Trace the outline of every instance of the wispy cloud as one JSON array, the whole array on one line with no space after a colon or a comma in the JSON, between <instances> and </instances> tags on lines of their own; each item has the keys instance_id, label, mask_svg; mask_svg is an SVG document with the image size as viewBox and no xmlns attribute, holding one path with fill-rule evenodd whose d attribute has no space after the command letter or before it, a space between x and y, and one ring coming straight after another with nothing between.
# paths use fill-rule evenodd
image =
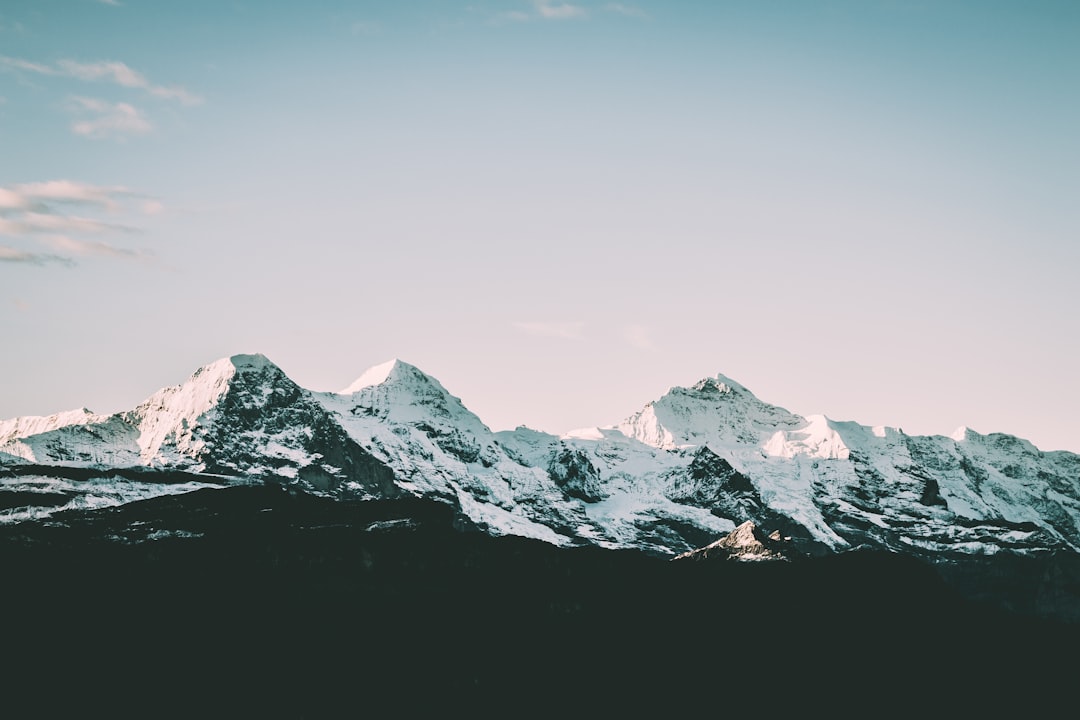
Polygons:
<instances>
[{"instance_id":1,"label":"wispy cloud","mask_svg":"<svg viewBox=\"0 0 1080 720\"><path fill-rule=\"evenodd\" d=\"M42 253L33 253L4 245L0 245L0 263L18 263L32 265L42 265L52 263L64 265L70 265L74 264L72 260L57 255Z\"/></svg>"},{"instance_id":2,"label":"wispy cloud","mask_svg":"<svg viewBox=\"0 0 1080 720\"><path fill-rule=\"evenodd\" d=\"M25 212L15 221L0 216L0 235L14 236L19 235L62 232L74 232L96 234L107 232L134 232L134 229L127 226L103 222L94 219L35 212Z\"/></svg>"},{"instance_id":3,"label":"wispy cloud","mask_svg":"<svg viewBox=\"0 0 1080 720\"><path fill-rule=\"evenodd\" d=\"M101 4L110 6L117 7L121 6L123 4L118 0L96 0Z\"/></svg>"},{"instance_id":4,"label":"wispy cloud","mask_svg":"<svg viewBox=\"0 0 1080 720\"><path fill-rule=\"evenodd\" d=\"M152 84L145 76L121 62L113 61L106 61L90 63L82 63L69 60L61 60L56 65L65 75L87 81L106 80L124 87L141 89L156 97L178 101L184 105L196 105L202 103L202 98L178 86L165 86Z\"/></svg>"},{"instance_id":5,"label":"wispy cloud","mask_svg":"<svg viewBox=\"0 0 1080 720\"><path fill-rule=\"evenodd\" d=\"M585 323L581 322L514 322L513 326L517 329L530 335L541 337L549 337L565 339L581 339Z\"/></svg>"},{"instance_id":6,"label":"wispy cloud","mask_svg":"<svg viewBox=\"0 0 1080 720\"><path fill-rule=\"evenodd\" d=\"M628 17L646 19L649 17L647 13L639 7L614 2L612 3L607 3L604 7L605 10Z\"/></svg>"},{"instance_id":7,"label":"wispy cloud","mask_svg":"<svg viewBox=\"0 0 1080 720\"><path fill-rule=\"evenodd\" d=\"M556 3L549 0L534 0L533 4L536 11L542 18L557 20L577 18L582 18L587 16L587 12L584 7L563 2Z\"/></svg>"},{"instance_id":8,"label":"wispy cloud","mask_svg":"<svg viewBox=\"0 0 1080 720\"><path fill-rule=\"evenodd\" d=\"M580 19L588 17L588 11L582 6L564 2L555 2L551 0L530 0L528 10L524 9L504 11L496 14L491 20L497 24L508 22L526 22L536 20L557 20Z\"/></svg>"},{"instance_id":9,"label":"wispy cloud","mask_svg":"<svg viewBox=\"0 0 1080 720\"><path fill-rule=\"evenodd\" d=\"M651 330L647 326L635 324L627 325L622 328L622 336L625 341L634 348L647 351L655 350L656 346L652 338Z\"/></svg>"},{"instance_id":10,"label":"wispy cloud","mask_svg":"<svg viewBox=\"0 0 1080 720\"><path fill-rule=\"evenodd\" d=\"M5 56L0 56L0 65L13 69L26 71L44 75L60 75L60 72L48 66L17 58L13 58Z\"/></svg>"},{"instance_id":11,"label":"wispy cloud","mask_svg":"<svg viewBox=\"0 0 1080 720\"><path fill-rule=\"evenodd\" d=\"M175 100L184 105L196 105L204 102L201 97L179 86L165 86L152 83L141 73L120 61L80 62L68 59L60 60L50 65L7 56L0 56L0 67L47 76L72 78L84 81L106 81L123 87L141 90L153 96L169 100Z\"/></svg>"},{"instance_id":12,"label":"wispy cloud","mask_svg":"<svg viewBox=\"0 0 1080 720\"><path fill-rule=\"evenodd\" d=\"M95 116L89 119L72 122L71 129L77 135L94 138L121 137L129 135L139 135L148 133L154 128L140 110L127 103L112 103L97 99L81 97L73 97L69 106L72 112L85 115L90 114Z\"/></svg>"},{"instance_id":13,"label":"wispy cloud","mask_svg":"<svg viewBox=\"0 0 1080 720\"><path fill-rule=\"evenodd\" d=\"M111 214L138 212L147 215L162 212L161 202L121 186L100 186L66 180L45 181L0 187L0 236L11 238L32 238L52 251L46 254L7 245L1 246L3 262L43 265L49 263L74 264L73 256L93 256L135 259L148 258L149 254L142 250L119 247L99 238L103 236L138 233L140 228L110 220L60 212L65 205L80 206L89 211L96 209Z\"/></svg>"},{"instance_id":14,"label":"wispy cloud","mask_svg":"<svg viewBox=\"0 0 1080 720\"><path fill-rule=\"evenodd\" d=\"M82 204L96 206L111 210L117 209L121 200L130 197L144 197L143 195L123 186L101 186L67 180L48 181L18 184L7 187L0 187L0 215L5 210L20 210L43 207L43 203Z\"/></svg>"},{"instance_id":15,"label":"wispy cloud","mask_svg":"<svg viewBox=\"0 0 1080 720\"><path fill-rule=\"evenodd\" d=\"M46 239L46 244L58 251L84 256L92 255L122 258L138 258L147 257L148 253L140 250L118 247L102 241L86 241L61 235L59 236L52 236Z\"/></svg>"}]
</instances>

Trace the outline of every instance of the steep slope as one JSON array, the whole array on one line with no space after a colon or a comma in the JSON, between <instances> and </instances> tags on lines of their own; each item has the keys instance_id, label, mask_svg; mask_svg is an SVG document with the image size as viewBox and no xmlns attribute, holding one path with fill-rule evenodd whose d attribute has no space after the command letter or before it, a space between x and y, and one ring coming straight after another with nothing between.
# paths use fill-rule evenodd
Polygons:
<instances>
[{"instance_id":1,"label":"steep slope","mask_svg":"<svg viewBox=\"0 0 1080 720\"><path fill-rule=\"evenodd\" d=\"M331 415L303 389L296 385L275 365L261 355L236 355L199 368L184 384L162 389L131 411L103 417L82 410L43 418L20 419L4 423L1 450L32 463L114 467L140 466L239 477L279 476L300 481L319 491L334 491L347 477L354 492L394 494L393 475L350 441Z\"/></svg>"},{"instance_id":2,"label":"steep slope","mask_svg":"<svg viewBox=\"0 0 1080 720\"><path fill-rule=\"evenodd\" d=\"M812 472L804 471L800 464L790 462L790 457L775 458L768 450L778 437L795 439L799 449L813 449L807 458L835 454L838 450L813 435L813 424L800 416L762 401L742 385L721 374L701 381L688 388L677 387L614 427L628 436L663 450L707 448L742 476L750 478L760 506L768 510L768 514L745 518L766 525L776 513L791 520L793 532L810 545L832 548L846 547L848 543L833 531L822 515L815 501Z\"/></svg>"},{"instance_id":3,"label":"steep slope","mask_svg":"<svg viewBox=\"0 0 1080 720\"><path fill-rule=\"evenodd\" d=\"M738 498L718 497L708 506L734 521L752 520L761 526L779 528L803 549L818 552L866 545L913 553L1028 551L1080 546L1080 460L1071 453L1041 453L1029 443L1006 435L982 436L968 431L958 438L908 436L898 429L834 421L822 415L803 417L761 401L746 388L723 376L705 379L689 388L676 388L615 427L628 436L666 451L708 450L689 473L674 473L680 486L693 488L704 467L716 467L715 477L741 478ZM700 488L688 494L696 506L707 502Z\"/></svg>"},{"instance_id":4,"label":"steep slope","mask_svg":"<svg viewBox=\"0 0 1080 720\"><path fill-rule=\"evenodd\" d=\"M458 504L472 521L496 534L511 534L532 537L561 545L581 542L592 533L587 519L578 504L568 498L543 469L520 463L503 450L488 427L437 381L414 366L397 359L369 369L341 393L318 393L313 396L335 417L352 440L394 471L399 488L414 495L439 497Z\"/></svg>"},{"instance_id":5,"label":"steep slope","mask_svg":"<svg viewBox=\"0 0 1080 720\"><path fill-rule=\"evenodd\" d=\"M734 529L734 524L729 517L717 513L710 507L687 502L675 488L680 472L686 470L692 461L691 453L681 450L663 450L649 446L612 428L589 428L573 431L561 437L521 428L497 434L498 441L525 464L544 469L569 497L577 501L597 533L592 539L601 546L615 548L635 548L662 554L694 548Z\"/></svg>"}]
</instances>

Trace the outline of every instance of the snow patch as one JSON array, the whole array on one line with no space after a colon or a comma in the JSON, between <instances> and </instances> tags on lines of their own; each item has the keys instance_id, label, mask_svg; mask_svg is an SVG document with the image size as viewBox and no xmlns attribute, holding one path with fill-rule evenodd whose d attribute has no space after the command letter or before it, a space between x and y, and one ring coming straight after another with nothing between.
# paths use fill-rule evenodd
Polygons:
<instances>
[{"instance_id":1,"label":"snow patch","mask_svg":"<svg viewBox=\"0 0 1080 720\"><path fill-rule=\"evenodd\" d=\"M604 435L600 428L591 427L589 428L579 428L567 432L561 437L565 439L593 440L598 441L604 439Z\"/></svg>"}]
</instances>

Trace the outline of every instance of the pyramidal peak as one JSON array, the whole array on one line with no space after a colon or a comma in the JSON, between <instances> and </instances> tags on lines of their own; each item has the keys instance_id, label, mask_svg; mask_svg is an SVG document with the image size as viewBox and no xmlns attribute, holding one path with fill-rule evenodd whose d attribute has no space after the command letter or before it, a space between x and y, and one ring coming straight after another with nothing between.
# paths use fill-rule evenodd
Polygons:
<instances>
[{"instance_id":1,"label":"pyramidal peak","mask_svg":"<svg viewBox=\"0 0 1080 720\"><path fill-rule=\"evenodd\" d=\"M188 383L198 380L202 383L220 381L226 382L238 373L257 372L269 369L282 372L278 367L265 356L261 354L238 354L227 357L221 358L198 369L190 376Z\"/></svg>"},{"instance_id":2,"label":"pyramidal peak","mask_svg":"<svg viewBox=\"0 0 1080 720\"><path fill-rule=\"evenodd\" d=\"M399 366L405 364L400 360L395 358L388 361L371 367L365 371L355 380L345 388L339 391L338 394L345 395L349 395L357 392L365 388L381 384L387 381Z\"/></svg>"},{"instance_id":3,"label":"pyramidal peak","mask_svg":"<svg viewBox=\"0 0 1080 720\"><path fill-rule=\"evenodd\" d=\"M738 445L746 447L759 445L779 430L795 429L805 424L805 419L782 408L763 402L741 384L721 374L706 378L689 387L673 386L666 394L615 426L619 431L648 445L667 450L691 446L708 445L714 448Z\"/></svg>"},{"instance_id":4,"label":"pyramidal peak","mask_svg":"<svg viewBox=\"0 0 1080 720\"><path fill-rule=\"evenodd\" d=\"M396 358L374 366L367 370L351 384L336 394L343 395L351 395L369 387L377 386L389 383L393 384L407 382L433 384L438 382L415 366Z\"/></svg>"},{"instance_id":5,"label":"pyramidal peak","mask_svg":"<svg viewBox=\"0 0 1080 720\"><path fill-rule=\"evenodd\" d=\"M427 374L415 366L398 359L394 359L368 369L355 381L340 392L326 394L355 407L366 407L379 413L391 411L398 420L410 417L421 407L428 408L420 414L430 420L429 414L433 412L444 419L453 417L475 429L483 428L484 432L490 432L477 417L466 408L460 399L452 394L435 378Z\"/></svg>"}]
</instances>

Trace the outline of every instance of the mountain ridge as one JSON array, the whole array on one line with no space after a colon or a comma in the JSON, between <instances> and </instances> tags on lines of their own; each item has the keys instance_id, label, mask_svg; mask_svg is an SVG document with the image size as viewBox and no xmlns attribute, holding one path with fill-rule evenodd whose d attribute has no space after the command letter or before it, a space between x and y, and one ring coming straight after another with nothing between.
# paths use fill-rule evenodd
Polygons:
<instances>
[{"instance_id":1,"label":"mountain ridge","mask_svg":"<svg viewBox=\"0 0 1080 720\"><path fill-rule=\"evenodd\" d=\"M631 548L670 557L706 545L750 520L767 534L779 530L800 553L824 554L864 546L926 556L1080 550L1080 456L1064 451L1042 452L1030 442L1001 433L913 436L897 429L794 413L763 401L738 382L720 374L671 390L618 423L556 435L526 428L494 432L434 377L399 359L372 367L339 393L302 389L264 355L250 354L225 357L196 370L184 383L161 389L131 410L102 417L84 410L0 421L0 464L110 468L138 467L224 476L232 483L273 482L340 499L430 497L457 506L478 526L495 535L522 535L555 544ZM39 509L38 517L65 509L63 505Z\"/></svg>"}]
</instances>

